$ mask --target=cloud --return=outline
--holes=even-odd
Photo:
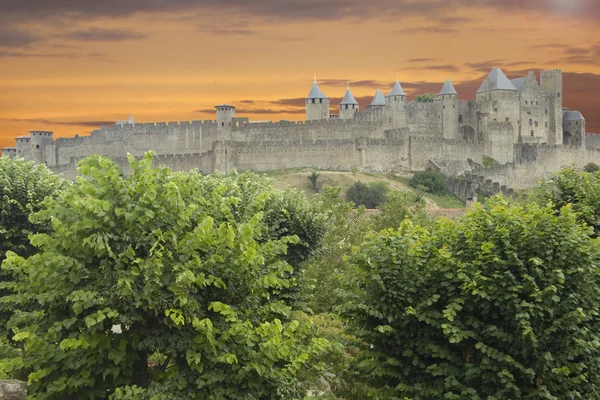
[[[62,58],[66,59],[89,58],[93,59],[97,61],[110,62],[106,54],[99,52],[73,53],[75,52],[49,53],[45,53],[14,51],[6,51],[0,50],[0,58]]]
[[[561,7],[555,0],[445,0],[382,0],[375,2],[366,2],[362,0],[229,0],[225,2],[218,0],[172,0],[168,1],[124,0],[8,0],[1,3],[0,14],[8,15],[15,21],[34,21],[50,17],[67,18],[73,20],[104,18],[126,18],[138,13],[170,14],[195,13],[199,15],[213,14],[221,16],[258,17],[273,20],[318,20],[322,21],[335,20],[346,18],[365,19],[375,18],[379,19],[409,16],[419,16],[429,18],[445,18],[452,23],[469,22],[460,17],[452,16],[455,10],[463,10],[467,7],[474,8],[489,8],[510,14],[526,12],[541,15],[555,15],[565,18],[589,18],[593,20],[600,17],[600,3],[596,0],[570,0]]]
[[[440,34],[452,34],[460,32],[454,28],[443,27],[437,26],[431,26],[429,27],[405,28],[392,31],[399,34],[421,34],[425,33]]]
[[[140,40],[148,37],[148,35],[144,33],[134,31],[115,29],[93,28],[75,31],[60,35],[60,37],[77,41],[91,41],[112,42],[116,42],[132,40]]]
[[[474,22],[474,20],[470,18],[466,17],[444,17],[446,18],[442,18],[438,21],[443,25],[452,25],[465,23]]]
[[[412,63],[429,62],[437,60],[433,58],[414,58],[409,60],[406,62]]]
[[[0,121],[17,122],[24,122],[36,124],[50,125],[73,126],[98,127],[102,125],[113,125],[116,121],[107,121],[103,120],[91,121],[60,121],[45,119],[41,119],[37,118],[33,119],[12,119],[0,118]]]
[[[39,41],[40,39],[39,37],[31,33],[17,28],[13,26],[0,24],[0,47],[9,48],[20,48],[28,46]],[[0,5],[0,10],[2,9]]]
[[[430,65],[418,66],[409,68],[409,69],[418,70],[442,71],[455,72],[459,70],[458,66],[448,64],[446,65]]]

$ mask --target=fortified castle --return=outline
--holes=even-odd
[[[4,156],[19,157],[45,164],[53,170],[70,178],[75,177],[77,162],[86,156],[97,155],[111,157],[128,172],[126,153],[139,157],[149,150],[157,152],[156,164],[165,165],[174,170],[190,170],[196,168],[204,172],[240,170],[264,170],[299,167],[341,170],[356,168],[369,171],[418,170],[434,167],[451,176],[475,170],[502,184],[517,188],[530,187],[538,179],[573,163],[582,166],[589,162],[600,162],[600,135],[586,135],[585,120],[580,112],[563,107],[563,91],[562,70],[541,71],[539,83],[532,71],[525,77],[509,80],[499,68],[494,68],[480,86],[474,101],[460,100],[450,80],[446,80],[433,102],[406,101],[406,95],[399,81],[395,82],[386,96],[378,88],[371,103],[362,111],[348,87],[339,107],[339,115],[330,115],[330,100],[319,88],[315,80],[306,99],[306,121],[252,122],[247,118],[236,117],[236,106],[224,104],[215,106],[217,120],[158,123],[134,123],[133,118],[93,131],[90,136],[54,139],[51,131],[31,131],[29,136],[16,137],[16,147],[2,149]],[[501,163],[499,167],[483,171],[479,164],[484,156],[491,157]]]

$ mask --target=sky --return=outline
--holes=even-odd
[[[226,103],[238,106],[236,116],[259,120],[304,120],[304,101],[316,73],[321,90],[330,97],[333,113],[349,84],[362,109],[369,104],[377,88],[388,93],[397,75],[410,100],[419,93],[438,92],[446,78],[452,79],[461,99],[474,99],[477,88],[493,67],[501,67],[510,79],[546,69],[561,69],[564,74],[564,106],[580,110],[586,119],[588,131],[600,133],[600,0],[157,0],[0,0],[0,148],[14,145],[13,138],[34,130],[54,131],[55,138],[87,134],[98,127],[134,116],[135,122],[161,122],[215,119],[214,104]]]

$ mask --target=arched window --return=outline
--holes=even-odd
[[[316,100],[315,102],[315,99],[312,99],[312,103],[315,104]]]
[[[461,125],[463,123],[463,119],[462,115],[459,115],[458,120],[458,121]]]
[[[533,120],[531,119],[529,119],[529,125],[532,126],[533,124]]]

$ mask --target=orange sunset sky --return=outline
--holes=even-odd
[[[362,108],[369,103],[378,86],[387,94],[397,74],[410,100],[418,93],[438,92],[447,76],[451,78],[461,99],[474,99],[477,87],[493,67],[500,66],[510,78],[525,75],[530,70],[558,68],[564,71],[564,106],[579,109],[587,119],[588,132],[600,132],[600,0],[181,0],[0,0],[0,148],[14,145],[13,138],[33,130],[53,130],[55,137],[80,135],[133,114],[136,122],[159,122],[214,119],[214,104],[229,103],[238,106],[237,116],[247,116],[254,120],[304,119],[304,97],[308,94],[315,72],[323,92],[332,98],[332,113],[349,83]]]

